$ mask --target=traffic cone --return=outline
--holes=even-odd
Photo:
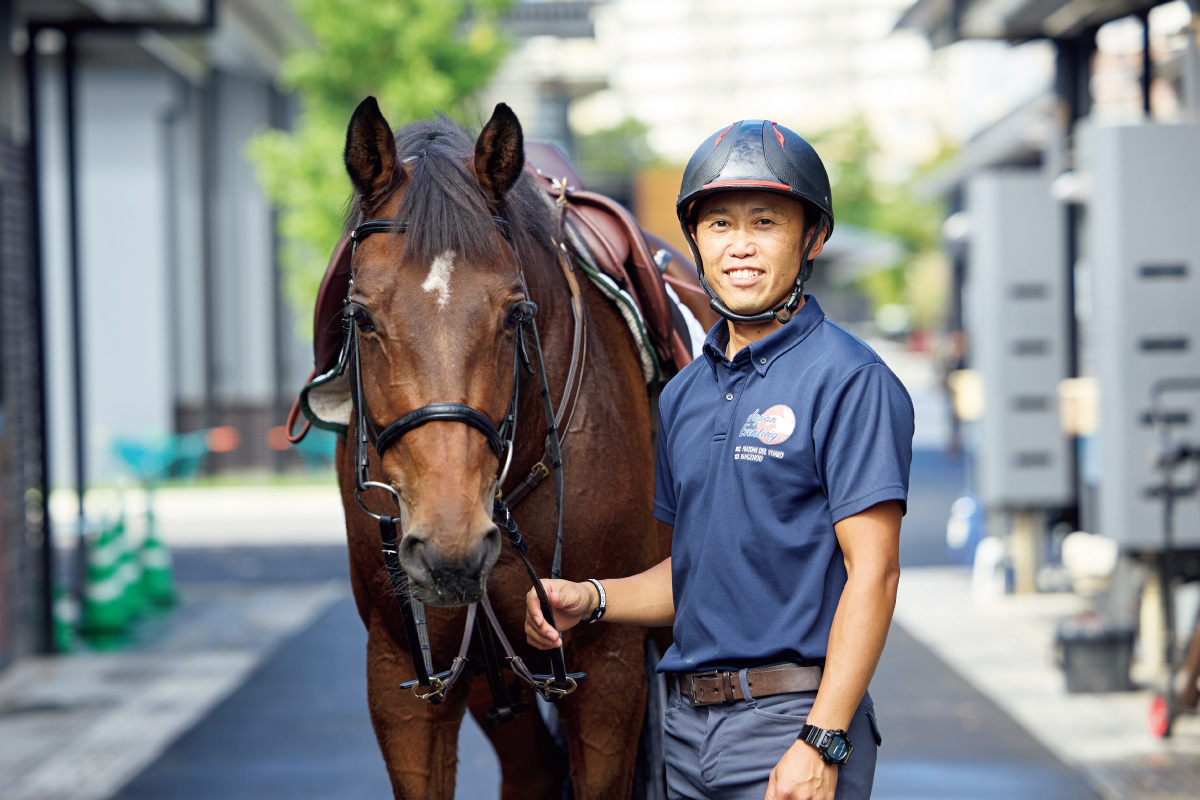
[[[78,605],[64,587],[59,586],[54,589],[54,599],[52,608],[55,651],[59,653],[66,653],[71,652],[75,649],[76,641],[76,628],[79,622],[79,612]]]
[[[140,616],[145,609],[145,597],[141,587],[141,567],[137,552],[131,545],[126,529],[123,511],[117,521],[113,545],[119,549],[118,568],[122,585],[122,601],[125,605],[127,614],[131,621]]]
[[[128,631],[130,621],[127,604],[124,599],[124,575],[121,569],[121,551],[115,527],[102,529],[88,547],[87,574],[82,613],[82,633],[89,643],[102,647],[112,646],[121,640]]]
[[[177,599],[170,551],[157,535],[152,510],[148,510],[146,535],[139,552],[139,559],[141,567],[141,590],[146,601],[153,607],[165,608],[174,605]]]

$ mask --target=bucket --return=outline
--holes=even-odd
[[[1110,624],[1097,615],[1089,614],[1062,621],[1058,626],[1056,642],[1060,652],[1068,693],[1094,693],[1131,691],[1135,688],[1130,679],[1130,671],[1135,633],[1132,628]]]

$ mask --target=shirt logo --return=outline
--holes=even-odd
[[[761,413],[757,410],[748,417],[739,434],[740,437],[748,437],[757,439],[765,444],[780,444],[787,440],[795,430],[796,420],[793,412],[788,406],[780,404],[771,407]]]

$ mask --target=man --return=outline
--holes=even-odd
[[[702,355],[670,381],[661,396],[654,515],[674,528],[671,558],[635,577],[582,582],[545,581],[559,630],[600,619],[650,626],[673,624],[674,641],[659,666],[671,688],[665,725],[668,794],[674,798],[835,798],[869,798],[880,739],[867,689],[885,642],[899,578],[898,543],[911,463],[913,408],[904,387],[869,347],[827,319],[803,285],[833,226],[828,177],[814,149],[793,131],[772,122],[748,119],[714,134],[697,149],[685,172],[676,209],[713,307],[724,318],[710,330]],[[531,644],[546,649],[562,641],[529,593],[525,631]]]

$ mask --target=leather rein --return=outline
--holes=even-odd
[[[407,576],[400,563],[398,519],[392,515],[374,513],[360,496],[370,487],[385,490],[399,506],[401,497],[393,486],[370,479],[368,445],[371,443],[380,458],[408,432],[434,420],[460,422],[481,431],[499,462],[499,474],[492,518],[501,527],[526,570],[538,596],[543,615],[554,625],[553,612],[544,588],[527,555],[528,548],[510,511],[546,477],[554,475],[557,527],[551,577],[561,578],[563,531],[563,466],[561,447],[579,395],[586,350],[586,327],[579,287],[567,248],[555,241],[558,259],[569,284],[575,326],[567,385],[556,414],[552,404],[540,339],[535,319],[538,307],[529,298],[524,272],[518,259],[519,278],[526,300],[514,320],[513,387],[509,406],[498,428],[484,413],[458,402],[433,402],[412,410],[378,431],[367,411],[363,392],[358,325],[351,314],[356,248],[373,233],[406,233],[408,221],[382,218],[363,221],[351,233],[350,277],[343,312],[344,343],[342,359],[351,371],[354,410],[352,423],[355,440],[355,501],[364,512],[379,522],[385,566],[398,598],[416,679],[400,685],[418,698],[438,705],[464,670],[472,634],[478,633],[495,706],[484,717],[489,726],[505,722],[529,705],[518,702],[517,693],[504,686],[498,643],[510,670],[549,702],[574,691],[585,673],[567,673],[561,646],[550,651],[551,675],[533,674],[516,654],[498,622],[485,590],[480,602],[469,605],[461,646],[449,669],[434,673],[424,605],[408,593]],[[535,372],[525,344],[525,328],[532,330],[538,378],[547,422],[547,434],[541,459],[506,497],[500,492],[511,465],[518,410],[520,374],[522,367],[531,376]],[[492,221],[511,246],[511,229],[508,220],[494,215]],[[488,624],[476,630],[477,606],[482,606]]]

